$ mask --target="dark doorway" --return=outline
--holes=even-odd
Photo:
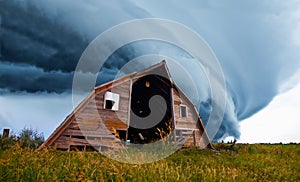
[[[157,75],[148,75],[140,78],[135,81],[132,86],[131,100],[131,104],[130,125],[128,131],[128,135],[127,140],[130,140],[131,143],[148,143],[156,141],[168,135],[173,129],[172,122],[171,88],[171,84],[170,80],[161,76]],[[155,97],[163,98],[165,102],[161,104],[163,102],[157,102],[154,109],[161,110],[166,110],[158,117],[162,119],[157,121],[150,127],[142,128],[144,127],[136,127],[137,125],[142,126],[139,124],[149,124],[141,122],[145,122],[145,118],[151,115],[151,110],[149,104],[149,102]]]

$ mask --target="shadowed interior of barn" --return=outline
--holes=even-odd
[[[151,110],[149,106],[150,99],[155,95],[159,95],[163,97],[167,104],[167,108],[161,121],[156,125],[150,128],[142,129],[136,128],[130,125],[128,131],[128,139],[132,143],[147,143],[159,140],[161,139],[171,132],[173,128],[172,123],[171,100],[171,84],[169,80],[159,75],[147,75],[135,81],[132,86],[131,101],[131,108],[132,112],[141,118],[145,118],[151,114]],[[131,121],[132,122],[143,122],[143,120]],[[159,105],[155,105],[158,107],[163,107]]]

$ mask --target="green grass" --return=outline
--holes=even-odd
[[[52,151],[48,150],[40,151],[29,150],[14,146],[8,149],[0,151],[0,181],[231,181],[235,180],[240,181],[300,181],[300,148],[299,144],[280,145],[269,145],[265,144],[249,145],[237,144],[232,150],[221,150],[219,154],[206,150],[200,150],[193,148],[187,149],[183,149],[160,161],[148,164],[126,164],[111,160],[95,152],[74,152]],[[216,145],[216,148],[223,148]]]

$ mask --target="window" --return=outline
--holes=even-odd
[[[180,117],[187,117],[187,107],[184,105],[180,105]]]
[[[119,96],[120,98],[119,94],[114,93],[107,91],[106,93],[105,91],[104,100],[104,109],[115,110],[119,110]]]

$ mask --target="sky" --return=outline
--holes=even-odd
[[[277,0],[232,1],[224,2],[203,0],[199,1],[180,2],[174,1],[98,1],[94,0],[84,1],[58,0],[22,0],[0,1],[0,128],[9,127],[15,132],[19,131],[24,127],[38,128],[47,137],[64,119],[73,110],[72,95],[72,84],[74,71],[81,55],[90,42],[103,32],[114,26],[127,21],[145,18],[160,18],[174,21],[182,24],[199,34],[207,43],[213,51],[220,63],[224,76],[226,87],[226,107],[223,120],[215,139],[223,139],[229,136],[238,138],[240,142],[300,142],[300,133],[294,128],[299,128],[299,118],[295,113],[300,109],[299,102],[300,38],[300,3],[296,0],[281,1]],[[216,101],[210,96],[210,89],[206,79],[199,68],[193,66],[193,57],[175,46],[157,41],[141,41],[121,47],[110,56],[101,71],[97,83],[101,84],[112,79],[124,65],[137,57],[149,54],[156,54],[165,55],[175,60],[189,71],[190,76],[196,84],[198,99],[193,100],[206,124],[212,109],[212,103]],[[183,90],[188,90],[188,86],[184,85],[184,80],[174,74],[175,80]],[[177,31],[165,28],[171,34]],[[186,40],[181,37],[181,42]]]
[[[244,143],[282,143],[299,142],[300,114],[299,116],[300,104],[300,72],[298,72],[292,80],[296,83],[295,87],[275,97],[267,107],[258,112],[253,116],[242,121],[241,126],[241,132],[242,134],[239,142]]]

